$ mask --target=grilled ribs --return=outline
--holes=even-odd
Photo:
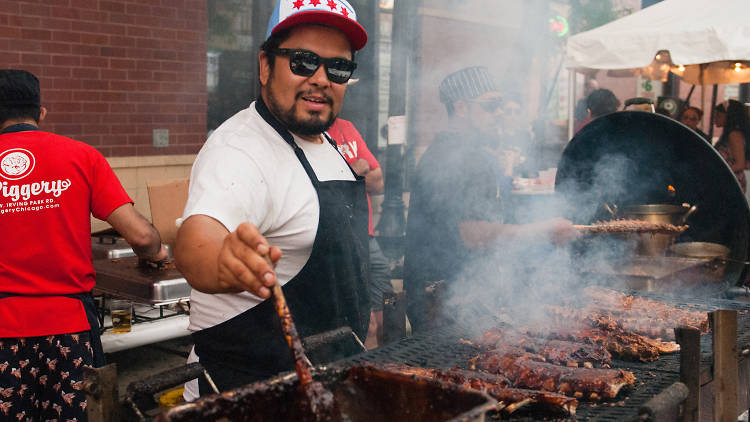
[[[679,326],[688,326],[696,328],[707,334],[709,330],[708,318],[705,311],[682,309],[652,299],[629,295],[610,289],[598,286],[584,288],[583,293],[592,301],[590,308],[609,313],[616,319],[637,320],[642,319],[647,320],[639,325],[655,324],[670,327],[670,335],[673,335],[673,328]]]
[[[564,367],[536,361],[533,355],[525,353],[506,353],[495,351],[481,353],[470,361],[470,365],[474,368],[505,376],[512,381],[514,387],[555,392],[569,396],[591,400],[610,399],[615,398],[623,387],[629,387],[634,385],[636,378],[631,372],[619,369],[581,368]]]
[[[576,342],[563,340],[539,338],[529,336],[513,331],[504,331],[499,328],[493,328],[485,332],[475,343],[480,349],[489,350],[505,347],[510,344],[526,352],[543,357],[542,361],[565,366],[580,366],[591,367],[595,365],[608,367],[611,363],[611,354],[605,347],[592,341],[585,340]]]
[[[610,352],[613,357],[623,360],[634,361],[651,362],[657,359],[659,355],[659,347],[644,337],[639,335],[622,331],[611,331],[600,328],[589,328],[591,329],[571,330],[560,329],[547,333],[550,337],[571,341],[584,341],[588,339],[602,345]]]
[[[448,369],[434,369],[387,363],[385,366],[388,370],[417,377],[439,380],[482,391],[499,401],[499,408],[509,415],[524,406],[532,406],[542,411],[555,414],[574,415],[579,401],[573,398],[551,392],[514,388],[509,388],[510,382],[505,376],[465,370],[456,368]]]
[[[442,369],[427,368],[398,364],[384,364],[386,369],[403,374],[417,376],[424,378],[435,379],[462,385],[472,388],[479,389],[478,387],[490,387],[503,388],[512,386],[512,382],[502,375],[485,374],[458,368]]]

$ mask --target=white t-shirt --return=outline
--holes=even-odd
[[[231,232],[242,222],[249,222],[258,227],[271,245],[281,248],[282,256],[276,267],[277,278],[282,286],[295,276],[308,260],[317,229],[319,214],[318,198],[310,180],[290,145],[258,114],[254,102],[250,107],[237,113],[213,132],[199,153],[191,171],[189,193],[182,219],[198,214],[209,216],[220,222]],[[210,327],[232,318],[261,302],[260,298],[247,292],[236,294],[207,294],[192,290],[189,330],[195,331]],[[354,180],[354,176],[345,161],[334,147],[326,140],[319,144],[303,140],[295,136],[295,141],[303,150],[319,180]]]

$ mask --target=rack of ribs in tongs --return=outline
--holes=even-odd
[[[616,220],[598,221],[589,225],[574,225],[573,227],[577,229],[593,233],[640,233],[663,234],[671,234],[675,235],[683,232],[690,226],[686,225],[675,225],[667,223],[657,223],[640,220],[628,219],[614,219]]]

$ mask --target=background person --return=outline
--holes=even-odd
[[[688,106],[683,108],[678,117],[678,121],[679,121],[693,130],[705,139],[710,141],[709,135],[704,132],[698,127],[700,123],[703,116],[703,112],[700,108],[693,106]]]
[[[588,95],[595,90],[599,89],[599,82],[595,79],[588,79],[588,80],[584,87],[583,97],[579,99],[576,105],[574,112],[574,128],[582,127],[584,123],[583,122],[589,120],[587,100]]]
[[[370,322],[365,346],[370,349],[378,346],[378,339],[382,337],[383,295],[387,292],[393,292],[390,277],[390,268],[388,262],[379,245],[374,233],[371,199],[370,195],[381,194],[384,188],[383,173],[379,163],[367,146],[361,135],[350,121],[338,118],[327,132],[336,142],[339,150],[356,174],[365,178],[367,194],[369,218],[368,222],[370,265],[370,295],[371,309]]]
[[[526,225],[503,224],[503,200],[497,176],[497,159],[483,149],[488,145],[497,145],[502,116],[502,99],[485,67],[468,67],[446,76],[439,88],[440,100],[445,106],[449,116],[449,129],[439,133],[420,159],[414,177],[407,223],[404,283],[407,294],[408,315],[414,330],[426,329],[425,312],[425,288],[434,282],[441,281],[451,284],[462,278],[462,273],[474,263],[481,263],[483,259],[475,259],[488,252],[493,253],[513,242],[525,239],[545,239],[557,243],[564,243],[577,236],[570,221],[558,218]]]
[[[355,10],[343,0],[314,3],[280,0],[269,21],[267,36],[259,54],[260,97],[247,108],[235,114],[214,131],[199,153],[191,171],[189,193],[175,249],[176,264],[192,287],[189,330],[193,331],[194,348],[188,362],[199,360],[221,391],[266,378],[295,368],[269,293],[275,282],[283,285],[286,299],[301,337],[348,325],[362,339],[369,325],[367,201],[364,180],[354,173],[325,132],[334,122],[342,105],[348,81],[356,67],[353,53],[366,45],[367,33],[357,22]],[[198,396],[194,383],[186,385],[185,398],[190,400]],[[200,384],[199,393],[213,392],[208,385]],[[275,268],[266,262],[268,256],[275,264]]]
[[[90,216],[105,220],[128,242],[139,257],[153,261],[166,259],[168,254],[153,226],[134,209],[132,203],[105,158],[88,144],[39,130],[38,125],[48,112],[40,103],[39,80],[32,74],[24,70],[6,69],[0,72],[0,225],[4,238],[0,245],[0,362],[4,368],[0,373],[3,407],[0,420],[87,420],[85,393],[73,385],[83,380],[82,367],[104,365],[104,357],[99,336],[97,308],[91,295],[95,283],[90,234]]]
[[[746,193],[746,179],[744,171],[749,160],[748,140],[750,139],[750,124],[745,106],[737,100],[730,100],[725,104],[721,104],[726,113],[716,113],[716,125],[723,128],[722,133],[715,145],[715,148],[727,163],[737,179],[742,191]],[[719,114],[724,114],[721,118]]]
[[[586,98],[588,117],[575,128],[576,134],[583,127],[591,121],[604,115],[616,112],[620,105],[620,101],[610,89],[600,88],[591,92]]]

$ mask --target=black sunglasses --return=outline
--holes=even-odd
[[[317,71],[321,64],[323,64],[328,78],[332,83],[342,84],[346,83],[351,77],[357,66],[355,62],[342,58],[323,58],[311,51],[302,49],[296,49],[278,48],[268,51],[269,54],[285,56],[289,56],[290,69],[294,74],[306,77],[310,77]]]
[[[472,101],[480,106],[485,112],[492,113],[496,111],[502,107],[503,103],[502,99],[491,99],[493,100],[477,101]]]

